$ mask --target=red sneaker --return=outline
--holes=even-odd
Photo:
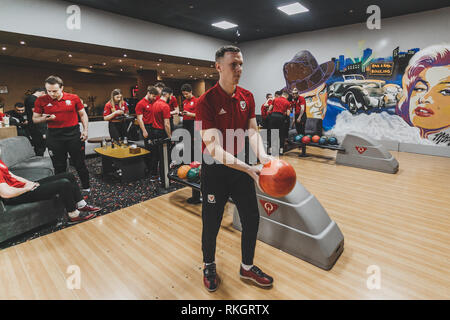
[[[240,269],[240,276],[242,279],[246,279],[251,280],[260,286],[265,287],[271,286],[273,283],[273,278],[270,276],[261,271],[258,267],[254,265],[251,269],[247,271],[241,266]]]
[[[204,276],[203,277],[203,282],[205,286],[208,291],[212,292],[216,291],[218,287],[220,282],[220,278],[218,276],[216,272],[216,267],[215,263],[211,263],[213,264],[206,265],[203,271]]]
[[[89,220],[95,217],[96,217],[96,215],[95,213],[83,212],[80,211],[79,215],[78,216],[73,218],[69,217],[68,222],[69,225],[78,223],[80,222]]]
[[[78,211],[83,212],[91,213],[95,213],[101,210],[102,210],[102,208],[96,207],[86,204],[84,207],[80,208],[78,208]]]

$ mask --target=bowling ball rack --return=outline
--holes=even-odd
[[[290,147],[289,150],[291,150],[297,148],[301,148],[302,151],[299,157],[307,157],[306,151],[306,147],[308,146],[321,148],[323,149],[327,149],[339,151],[345,151],[345,148],[342,147],[338,145],[322,145],[318,143],[311,142],[307,144],[302,143],[300,142],[296,142],[292,139],[288,139],[288,143]]]
[[[200,194],[201,188],[201,187],[200,183],[193,182],[189,181],[186,179],[182,179],[178,177],[177,173],[178,169],[182,164],[175,166],[169,170],[167,176],[169,180],[186,186],[192,188],[192,197],[188,199],[187,200],[188,203],[194,204],[198,204],[202,202],[201,193]]]

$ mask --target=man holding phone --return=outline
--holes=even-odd
[[[38,123],[47,122],[48,126],[48,130],[47,145],[49,149],[49,153],[55,169],[55,174],[63,173],[67,171],[67,158],[69,154],[77,171],[82,184],[82,191],[86,193],[90,192],[89,172],[86,166],[84,154],[85,142],[88,137],[88,117],[80,98],[74,94],[65,93],[62,79],[56,76],[49,76],[45,81],[46,95],[40,97],[36,100],[33,115],[33,122]],[[78,122],[79,115],[84,130],[80,134],[80,128]]]

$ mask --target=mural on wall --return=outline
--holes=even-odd
[[[359,131],[375,139],[383,139],[411,143],[450,146],[450,44],[441,44],[421,49],[413,48],[404,52],[398,47],[393,49],[392,56],[377,58],[372,49],[366,48],[359,57],[346,57],[342,54],[337,58],[318,62],[311,52],[304,50],[297,53],[292,60],[284,64],[283,71],[286,82],[286,87],[290,92],[295,86],[306,100],[308,117],[323,119],[324,130],[331,134],[343,136],[350,131]]]

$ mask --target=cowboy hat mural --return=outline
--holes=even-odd
[[[333,74],[335,70],[335,65],[333,61],[325,62],[319,65],[314,56],[308,50],[303,50],[296,54],[291,61],[285,63],[283,67],[283,71],[286,82],[286,89],[290,92],[295,88],[297,88],[299,94],[305,98],[307,116],[311,118],[317,118],[324,119],[327,109],[327,86],[326,82]]]

